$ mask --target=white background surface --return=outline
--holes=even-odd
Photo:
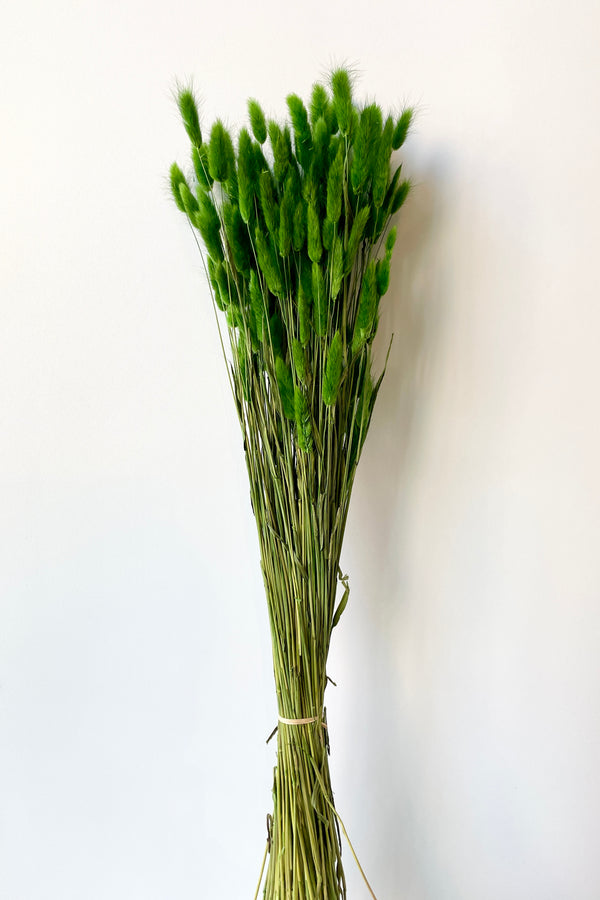
[[[250,94],[281,117],[289,90],[305,95],[331,63],[349,59],[362,72],[357,94],[388,104],[416,103],[420,113],[404,157],[416,186],[399,222],[400,237],[379,347],[393,329],[397,337],[357,481],[343,558],[353,592],[332,649],[328,705],[337,803],[379,900],[596,900],[600,896],[599,661],[599,186],[600,16],[596,3],[447,0],[415,3],[255,3],[26,2],[3,4],[1,24],[0,261],[0,897],[4,900],[167,900],[252,898],[263,850],[275,747],[264,743],[275,717],[266,617],[242,451],[203,277],[190,233],[167,197],[164,176],[174,157],[184,164],[188,145],[169,94],[176,78],[192,76],[204,99],[205,127],[218,115],[241,124]],[[350,900],[368,896],[346,852]]]

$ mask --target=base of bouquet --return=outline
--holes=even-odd
[[[279,721],[277,741],[277,764],[275,769],[273,790],[274,810],[269,820],[269,858],[264,891],[264,900],[343,900],[346,896],[346,884],[341,858],[341,837],[335,810],[328,763],[329,746],[326,723],[322,717],[303,724]]]

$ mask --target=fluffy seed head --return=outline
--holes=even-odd
[[[292,355],[294,363],[294,366],[298,380],[304,384],[308,381],[308,373],[306,355],[304,348],[300,340],[294,338],[292,342]]]
[[[349,74],[347,70],[343,68],[338,68],[331,74],[331,82],[333,97],[333,105],[339,129],[342,135],[347,136],[351,127],[353,106],[352,101],[352,88]]]
[[[307,211],[308,254],[312,262],[318,263],[321,257],[323,249],[321,239],[319,217],[315,203],[309,203]]]
[[[313,441],[310,410],[307,397],[304,392],[300,387],[296,387],[294,394],[294,403],[298,445],[300,449],[305,452],[311,452],[313,445]]]
[[[252,140],[247,129],[243,128],[240,133],[238,144],[238,196],[240,213],[244,222],[249,223],[254,213],[254,201],[257,185],[256,160],[253,148]]]
[[[184,126],[190,140],[194,146],[200,147],[202,143],[202,137],[196,100],[191,89],[187,89],[179,88],[177,92],[177,102]]]
[[[310,153],[312,145],[312,137],[306,108],[301,98],[294,94],[287,96],[287,103],[295,135],[296,155],[301,166],[305,169],[308,167],[310,159]]]
[[[283,413],[286,418],[293,420],[295,419],[294,385],[291,371],[289,367],[279,355],[275,361],[276,378],[279,389]]]
[[[344,147],[340,141],[336,155],[330,167],[327,180],[327,218],[336,225],[340,217],[342,205],[344,166]]]
[[[351,180],[353,189],[357,194],[372,175],[377,157],[377,154],[382,133],[382,115],[381,110],[375,103],[363,108],[354,146],[354,156],[351,171]]]
[[[255,138],[261,144],[265,143],[267,136],[267,131],[265,115],[259,103],[253,99],[249,99],[248,104],[248,109],[251,127]]]
[[[390,262],[387,256],[377,262],[376,269],[376,283],[378,296],[381,297],[387,292],[389,286],[390,276]]]
[[[383,204],[389,180],[390,168],[390,161],[392,149],[393,121],[389,116],[382,131],[380,142],[376,152],[373,170],[372,190],[373,202],[376,209],[379,209]]]
[[[316,83],[313,88],[310,107],[310,119],[313,126],[321,118],[326,118],[328,107],[329,109],[329,98],[325,88],[321,83]]]
[[[208,253],[217,261],[222,261],[224,257],[220,234],[220,219],[211,198],[206,194],[199,197],[198,211],[193,218],[194,224],[198,227],[207,249]]]
[[[321,267],[317,262],[313,262],[312,271],[313,316],[313,323],[316,334],[322,337],[327,334],[328,315],[326,291],[325,281]]]
[[[179,166],[174,162],[171,166],[169,175],[171,191],[175,203],[180,211],[186,212],[180,190],[180,186],[183,184],[187,185],[185,177]]]
[[[179,186],[180,193],[184,208],[189,217],[192,218],[194,214],[198,211],[198,204],[187,183],[184,181]]]
[[[377,310],[376,264],[374,260],[370,260],[364,275],[354,329],[352,344],[352,352],[357,353],[367,342],[372,332]]]
[[[298,314],[299,324],[300,342],[304,347],[310,339],[311,331],[311,296],[307,294],[301,282],[298,291]]]
[[[198,185],[202,190],[207,191],[212,187],[213,180],[209,173],[208,152],[208,146],[203,143],[200,147],[192,146],[192,160]]]
[[[210,141],[208,151],[209,172],[211,176],[215,181],[224,182],[228,181],[234,173],[235,165],[235,155],[232,141],[229,133],[221,120],[217,120],[211,130]]]
[[[397,235],[397,229],[394,225],[390,230],[387,236],[385,245],[386,249],[386,255],[391,256],[396,241]]]
[[[327,405],[333,405],[336,401],[342,372],[343,362],[343,348],[341,335],[338,329],[333,337],[328,351],[322,387],[322,396],[323,402]]]
[[[407,108],[402,113],[399,118],[393,133],[392,146],[394,150],[399,149],[403,144],[406,138],[414,117],[414,110],[411,108]]]
[[[390,214],[393,214],[398,211],[405,201],[411,188],[410,180],[404,180],[399,186],[396,191],[390,207]]]

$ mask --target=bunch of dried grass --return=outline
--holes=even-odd
[[[396,230],[387,226],[408,195],[409,182],[401,179],[401,165],[391,171],[392,153],[403,145],[412,120],[412,110],[384,118],[378,104],[359,106],[353,99],[351,74],[342,67],[332,72],[329,88],[316,83],[308,108],[296,94],[287,97],[290,125],[267,120],[258,102],[249,100],[250,127],[240,130],[236,147],[223,122],[217,121],[204,142],[195,97],[190,89],[177,89],[177,101],[191,145],[193,175],[188,179],[175,163],[170,174],[173,197],[197,235],[216,308],[225,315],[220,331],[243,438],[254,515],[256,519],[271,630],[279,724],[264,896],[269,900],[335,900],[347,896],[341,857],[340,821],[334,806],[328,763],[329,746],[324,707],[327,657],[333,630],[345,608],[350,590],[339,561],[353,482],[383,374],[374,381],[371,371],[372,343],[377,328],[380,300],[387,291]],[[230,356],[226,353],[223,332],[229,337]]]

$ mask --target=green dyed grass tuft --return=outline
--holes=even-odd
[[[248,109],[251,127],[255,138],[260,144],[264,144],[267,138],[267,127],[264,113],[260,105],[256,100],[250,99],[248,102]]]
[[[323,401],[326,405],[331,406],[336,402],[338,394],[338,390],[343,368],[343,348],[341,335],[338,330],[333,337],[327,354],[323,380]]]
[[[290,368],[279,355],[276,359],[276,364],[275,368],[276,374],[276,380],[279,388],[282,410],[287,419],[295,420],[294,384]]]
[[[366,344],[372,336],[377,306],[376,264],[374,260],[370,260],[366,268],[361,290],[352,343],[352,350],[355,354]]]
[[[308,453],[313,449],[313,441],[310,410],[308,399],[305,393],[302,389],[297,387],[294,392],[295,420],[298,433],[298,446],[301,451]]]
[[[414,112],[412,108],[408,108],[404,110],[399,118],[393,133],[392,148],[397,151],[404,143],[414,118]]]
[[[195,98],[191,89],[185,89],[179,88],[177,95],[177,103],[184,126],[192,145],[198,148],[202,145],[202,134],[200,126],[197,104]]]
[[[392,215],[398,211],[404,203],[408,195],[411,188],[411,184],[409,180],[404,180],[397,189],[394,195],[390,208],[390,215]]]
[[[381,110],[375,103],[363,108],[361,115],[355,143],[351,174],[352,187],[355,193],[359,193],[372,176],[378,152],[383,145],[382,138],[382,115]]]
[[[235,170],[235,156],[233,144],[229,133],[221,121],[217,120],[211,130],[210,140],[208,150],[208,160],[210,176],[217,182],[227,182],[233,174]]]
[[[348,136],[350,132],[352,124],[354,108],[353,106],[351,81],[349,72],[343,68],[338,68],[331,74],[331,83],[333,95],[333,105],[335,112],[339,129],[342,135]]]
[[[313,127],[320,118],[326,119],[330,103],[326,88],[322,84],[318,83],[313,86],[310,107],[310,120]]]
[[[180,189],[182,185],[186,185],[186,180],[184,175],[177,163],[173,163],[170,169],[170,185],[173,198],[179,210],[183,212],[186,212]]]
[[[301,98],[294,94],[290,94],[287,99],[287,103],[295,134],[295,140],[296,156],[298,161],[302,168],[306,169],[310,163],[310,156],[312,145],[312,136],[308,117],[308,113]]]

